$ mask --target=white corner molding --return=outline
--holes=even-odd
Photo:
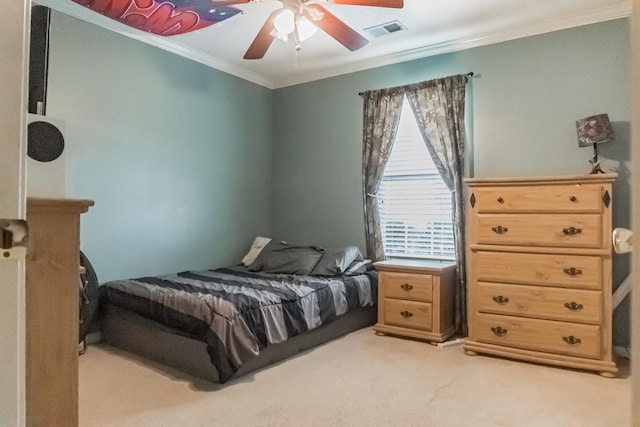
[[[327,69],[297,77],[280,79],[275,82],[276,88],[305,83],[311,81],[388,65],[484,46],[571,28],[612,20],[629,17],[631,13],[631,2],[621,6],[616,5],[569,16],[563,16],[534,25],[519,27],[480,36],[458,39],[435,44],[427,44],[423,47],[398,52],[379,58],[352,63],[338,68]]]
[[[70,0],[33,0],[38,3],[57,11],[91,23],[192,60],[213,68],[271,89],[275,89],[392,64],[508,41],[515,39],[631,16],[631,2],[620,5],[614,5],[581,13],[562,16],[529,26],[518,27],[492,33],[433,44],[425,42],[426,46],[397,52],[377,58],[348,63],[340,66],[311,71],[303,74],[275,79],[249,70],[244,67],[230,63],[212,55],[195,50],[166,38],[143,32],[127,26],[114,20],[106,18]]]
[[[139,41],[162,49],[218,70],[268,88],[273,89],[275,84],[271,79],[210,55],[175,42],[168,38],[141,31],[104,16],[85,7],[77,4],[70,0],[33,0],[37,3],[62,13]]]

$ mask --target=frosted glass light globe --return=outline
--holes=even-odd
[[[274,18],[274,26],[280,33],[285,34],[289,34],[293,32],[295,28],[294,13],[289,9],[285,9]]]
[[[316,33],[319,28],[311,22],[304,16],[298,20],[297,24],[299,39],[300,41],[304,41]]]

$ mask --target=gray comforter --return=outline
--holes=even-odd
[[[193,338],[206,342],[210,358],[218,371],[221,383],[228,381],[242,365],[258,355],[261,349],[318,327],[341,315],[357,308],[371,306],[376,303],[377,279],[375,271],[368,271],[365,275],[324,277],[250,272],[245,267],[236,266],[220,269],[195,272],[186,272],[158,277],[147,277],[109,282],[100,287],[103,301],[122,307],[176,329]]]

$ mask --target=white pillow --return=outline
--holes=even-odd
[[[271,238],[262,237],[258,236],[254,240],[248,252],[241,261],[244,266],[248,266],[253,263],[256,258],[262,250],[271,240]]]

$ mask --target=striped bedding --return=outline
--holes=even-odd
[[[101,286],[102,301],[130,310],[177,330],[192,338],[205,342],[211,361],[218,371],[221,383],[230,380],[241,366],[258,355],[261,349],[318,327],[351,310],[374,305],[377,297],[377,275],[373,269],[362,275],[348,276],[324,277],[250,272],[241,265],[213,270],[180,273],[156,277],[146,277],[108,282]]]

